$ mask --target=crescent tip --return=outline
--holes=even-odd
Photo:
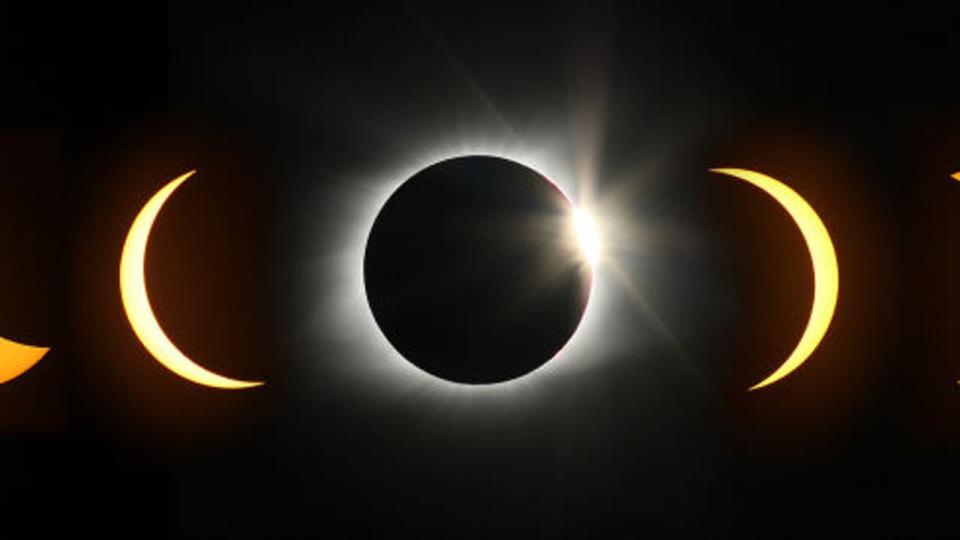
[[[953,178],[955,180],[960,181],[960,172],[957,172],[953,174],[952,173],[951,178]]]
[[[194,175],[197,171],[196,169],[192,169],[181,175],[170,182],[171,184],[178,185],[182,183]]]
[[[770,385],[780,379],[778,378],[773,380],[769,379],[764,380],[748,388],[748,392],[752,392],[761,389]]]

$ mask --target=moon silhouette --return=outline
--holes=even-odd
[[[368,304],[379,328],[393,347],[414,366],[440,379],[459,384],[488,385],[521,378],[557,356],[578,327],[590,297],[596,242],[584,239],[584,223],[577,223],[577,210],[557,185],[533,169],[512,160],[489,155],[471,155],[442,160],[419,171],[398,187],[381,209],[371,229],[364,256],[364,281]]]
[[[801,231],[810,254],[814,273],[814,296],[809,320],[805,331],[794,350],[779,368],[763,380],[749,389],[754,390],[770,385],[786,377],[804,363],[819,345],[829,328],[836,308],[839,290],[839,270],[835,251],[829,232],[816,212],[802,197],[789,187],[773,178],[754,171],[735,168],[717,168],[710,171],[743,180],[761,189],[783,206]]]
[[[25,345],[0,337],[0,384],[8,382],[18,377],[30,369],[44,357],[50,348],[47,348]]]
[[[120,263],[120,291],[125,312],[133,330],[142,344],[158,362],[171,371],[185,379],[204,386],[226,389],[243,389],[258,386],[264,383],[230,379],[199,366],[179,350],[164,332],[156,318],[149,301],[145,280],[145,257],[150,233],[155,220],[166,201],[179,186],[196,172],[191,171],[168,183],[147,202],[134,221],[128,233],[122,252]]]

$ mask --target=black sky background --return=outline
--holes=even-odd
[[[960,187],[948,178],[960,168],[957,14],[916,4],[901,8],[750,4],[427,5],[407,4],[236,3],[226,7],[171,3],[9,9],[0,22],[4,83],[0,92],[0,234],[4,245],[0,282],[0,335],[54,347],[50,355],[22,378],[0,387],[0,448],[3,514],[13,529],[163,537],[535,537],[952,536],[960,437],[960,345],[955,343],[960,320]],[[610,306],[610,331],[593,336],[605,353],[586,367],[543,380],[526,394],[454,398],[400,385],[368,368],[377,363],[332,337],[316,306],[339,298],[327,261],[351,223],[349,200],[374,176],[451,137],[506,137],[532,144],[556,131],[575,142],[590,133],[599,143],[598,193],[618,191],[619,213],[631,216],[629,233],[654,230],[655,242],[615,253],[685,353],[660,334],[646,313],[624,298]],[[200,172],[173,197],[155,230],[147,263],[157,317],[181,348],[208,368],[237,378],[269,380],[264,389],[224,393],[183,382],[150,360],[129,329],[120,305],[116,274],[123,237],[138,209],[162,183],[194,167]],[[784,359],[803,330],[811,290],[808,254],[788,217],[759,191],[705,172],[713,166],[751,167],[787,181],[816,207],[834,236],[841,268],[841,299],[832,329],[816,354],[791,377],[763,391],[745,392]]]

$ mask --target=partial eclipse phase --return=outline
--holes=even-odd
[[[201,385],[224,389],[243,389],[258,386],[264,383],[236,380],[225,377],[201,367],[181,352],[166,335],[155,316],[148,298],[145,277],[145,260],[149,237],[153,224],[166,201],[180,185],[196,172],[191,171],[170,182],[153,196],[142,209],[132,224],[123,247],[120,264],[120,287],[123,306],[132,328],[140,341],[147,350],[159,363],[180,377]]]
[[[50,349],[46,348],[21,344],[4,338],[0,338],[0,384],[8,382],[18,377],[30,369],[40,361]]]
[[[793,351],[780,367],[765,379],[750,388],[754,390],[770,385],[786,377],[804,363],[813,353],[827,333],[835,311],[839,292],[839,272],[836,254],[829,232],[816,212],[802,197],[789,187],[775,179],[755,171],[733,168],[717,168],[710,171],[745,181],[761,189],[783,206],[799,228],[805,241],[812,261],[814,277],[814,294],[810,316],[805,332]]]

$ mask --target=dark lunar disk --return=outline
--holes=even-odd
[[[425,371],[446,380],[472,384],[486,384],[509,380],[529,373],[552,358],[572,336],[582,318],[589,296],[592,271],[580,252],[573,226],[573,206],[555,185],[535,171],[514,161],[488,156],[466,156],[439,162],[418,172],[395,191],[378,214],[365,247],[364,273],[367,298],[377,323],[391,344],[408,360]]]

